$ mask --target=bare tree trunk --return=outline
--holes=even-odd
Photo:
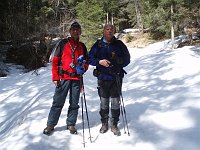
[[[114,25],[114,21],[113,12],[112,14],[111,18],[112,16],[111,20],[111,24]]]
[[[106,15],[107,15],[106,23],[109,23],[109,16],[107,11]]]
[[[31,5],[31,1],[29,0],[27,1],[26,12],[26,18],[27,16],[26,23],[27,33],[31,34],[30,33],[28,25],[30,24],[30,20],[31,8],[32,10]]]
[[[173,13],[173,4],[171,4],[171,17],[172,15],[171,20],[171,37],[172,45],[172,49],[174,49],[174,41],[175,43],[174,38],[174,28],[173,15],[174,11]]]
[[[58,7],[60,3],[60,2],[61,1],[57,0],[56,11],[56,16],[57,18],[58,11]]]
[[[141,5],[140,4],[140,0],[134,0],[135,4],[136,15],[138,27],[142,30],[143,33],[143,27],[144,29],[143,25],[142,20],[140,7]]]
[[[198,8],[198,16],[197,21],[200,26],[200,5]]]

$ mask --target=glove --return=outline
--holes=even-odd
[[[80,55],[77,60],[77,66],[83,66],[85,64],[86,60],[85,61],[83,55]]]
[[[85,61],[83,55],[82,55],[78,57],[77,62],[76,69],[77,75],[83,75],[85,71],[84,65],[86,61],[86,59]]]
[[[82,66],[76,66],[76,71],[77,75],[83,75],[85,71],[83,64]]]

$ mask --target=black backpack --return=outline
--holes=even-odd
[[[56,43],[56,44],[52,50],[51,54],[49,58],[49,62],[52,62],[52,60],[59,45],[60,45],[61,49],[60,54],[61,57],[65,44],[68,42],[68,38],[64,38],[66,39],[63,39]],[[88,53],[87,55],[87,49],[84,43],[80,42],[82,44],[84,51],[84,57],[87,57]]]

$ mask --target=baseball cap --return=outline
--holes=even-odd
[[[81,30],[81,25],[76,21],[75,21],[70,25],[70,29],[75,28],[80,28]]]

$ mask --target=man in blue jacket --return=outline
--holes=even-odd
[[[120,112],[120,97],[122,84],[122,80],[126,72],[122,68],[125,67],[130,63],[130,55],[128,50],[125,44],[121,41],[116,39],[114,35],[115,31],[115,27],[111,24],[106,24],[103,29],[103,36],[101,40],[97,40],[95,44],[92,47],[89,53],[89,64],[93,66],[97,66],[93,73],[97,77],[98,81],[98,93],[100,97],[100,111],[99,111],[101,118],[102,126],[100,129],[100,133],[104,133],[108,131],[109,125],[108,127],[109,113],[109,105],[111,101],[111,131],[116,135],[121,135],[120,131],[117,125],[119,120]]]

